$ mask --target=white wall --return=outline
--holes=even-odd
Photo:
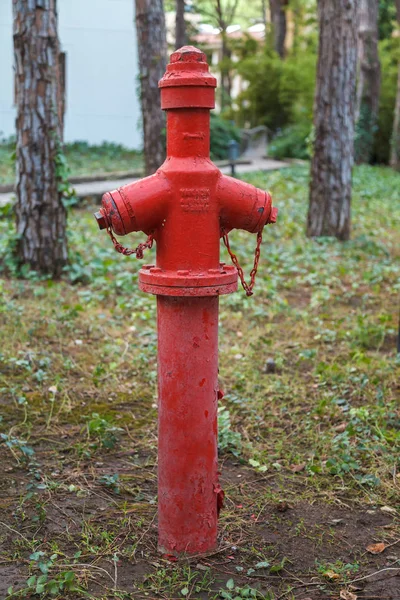
[[[138,148],[143,144],[140,126],[140,107],[136,91],[138,74],[136,32],[134,25],[133,0],[59,0],[59,34],[62,48],[67,54],[66,87],[67,91],[65,125],[65,141],[85,140],[91,143],[100,143],[104,141],[120,143],[132,148]],[[0,130],[7,136],[14,133],[15,112],[13,106],[13,72],[12,27],[11,0],[0,0]]]
[[[15,122],[15,114],[13,106],[14,90],[13,59],[12,19],[12,0],[0,0],[0,135],[7,137],[14,134]]]

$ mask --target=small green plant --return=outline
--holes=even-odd
[[[318,573],[329,580],[340,580],[344,581],[359,570],[359,564],[355,562],[356,563],[345,563],[340,560],[338,560],[334,563],[316,561],[317,571]]]
[[[7,434],[0,434],[0,443],[3,442],[7,446],[18,463],[28,463],[34,454],[34,451],[32,447],[28,445],[25,441]]]
[[[172,567],[163,568],[159,568],[147,577],[144,583],[144,589],[151,589],[154,594],[166,597],[173,597],[190,598],[192,593],[210,592],[211,586],[213,579],[209,568],[202,572],[193,569],[189,566],[183,565],[182,567],[170,568]]]
[[[30,569],[37,570],[42,574],[34,574],[27,579],[26,586],[22,589],[14,591],[13,586],[9,587],[7,593],[7,598],[29,598],[33,595],[37,595],[43,598],[50,596],[56,596],[69,591],[74,592],[82,592],[83,590],[78,584],[75,573],[71,570],[54,572],[57,567],[56,562],[58,555],[54,554],[49,557],[42,551],[36,551],[30,555]]]
[[[226,600],[240,600],[244,598],[252,598],[260,600],[273,600],[273,596],[268,592],[265,594],[254,588],[252,588],[246,585],[245,587],[236,586],[233,579],[229,579],[226,584],[226,589],[220,589],[217,598],[223,598]]]
[[[218,447],[221,452],[229,452],[235,456],[239,456],[242,450],[241,433],[232,431],[231,426],[231,420],[229,410],[223,406],[218,407]]]
[[[55,171],[58,184],[58,190],[62,195],[63,204],[67,209],[78,204],[78,199],[76,193],[69,180],[70,176],[70,170],[66,156],[60,139],[57,136],[56,140]]]
[[[96,447],[98,442],[102,446],[108,449],[113,449],[117,442],[117,434],[122,429],[112,425],[107,419],[102,417],[97,413],[93,413],[87,424],[87,428],[88,438],[96,440],[95,445]]]
[[[120,484],[119,475],[116,473],[112,475],[104,475],[100,477],[99,482],[107,487],[112,490],[115,494],[119,494],[120,492]]]
[[[346,431],[334,437],[332,448],[333,455],[327,460],[326,464],[331,474],[336,475],[344,474],[353,471],[360,470],[360,465],[356,459],[356,450],[351,441],[348,431]]]

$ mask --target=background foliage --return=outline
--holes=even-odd
[[[292,0],[287,4],[293,15],[294,37],[292,45],[286,57],[282,60],[273,49],[272,34],[268,32],[265,44],[260,44],[245,34],[241,40],[231,40],[229,45],[239,60],[231,62],[232,75],[239,74],[244,81],[243,90],[232,106],[222,115],[228,119],[233,119],[239,127],[253,127],[257,125],[265,125],[269,128],[272,141],[268,149],[269,155],[280,159],[286,157],[305,159],[309,158],[308,143],[312,129],[313,107],[317,59],[318,39],[315,2],[300,2]],[[388,0],[381,0],[379,4],[379,49],[382,76],[378,126],[372,162],[388,164],[389,158],[396,92],[398,62],[400,57],[399,38],[393,35],[396,25],[396,19],[394,3]],[[356,131],[356,145],[361,144],[366,135],[361,118]],[[248,25],[257,19],[258,9],[254,8],[253,17],[246,20]]]

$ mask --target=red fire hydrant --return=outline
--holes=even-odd
[[[224,498],[218,479],[217,447],[218,357],[218,296],[237,291],[238,270],[247,293],[251,294],[258,262],[262,230],[265,224],[275,222],[277,213],[269,194],[248,184],[222,174],[209,158],[210,142],[210,109],[214,108],[216,80],[209,72],[205,55],[198,49],[188,46],[175,51],[160,84],[162,109],[167,110],[167,159],[155,174],[104,195],[101,209],[96,215],[100,228],[107,228],[117,250],[125,254],[135,253],[139,259],[155,240],[157,247],[156,265],[145,265],[139,272],[139,286],[141,290],[157,295],[158,327],[158,389],[159,393],[158,506],[159,550],[167,554],[200,553],[215,549],[217,542],[217,514]],[[220,263],[220,237],[224,238],[229,250],[228,233],[234,227],[259,234],[251,286],[244,283],[243,274],[234,255],[230,252],[235,265]],[[112,234],[124,235],[134,231],[144,231],[148,236],[147,242],[131,252],[122,247]]]

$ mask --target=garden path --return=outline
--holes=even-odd
[[[131,177],[130,178],[84,182],[73,184],[73,186],[79,199],[89,198],[94,199],[100,199],[103,194],[107,191],[118,188],[136,180]],[[245,173],[259,171],[265,171],[274,170],[286,167],[291,163],[264,158],[259,158],[254,160],[249,164],[240,164],[236,165],[236,171],[239,175]],[[0,207],[12,203],[15,195],[14,192],[0,193]],[[221,171],[226,174],[230,174],[230,166],[221,167]]]

